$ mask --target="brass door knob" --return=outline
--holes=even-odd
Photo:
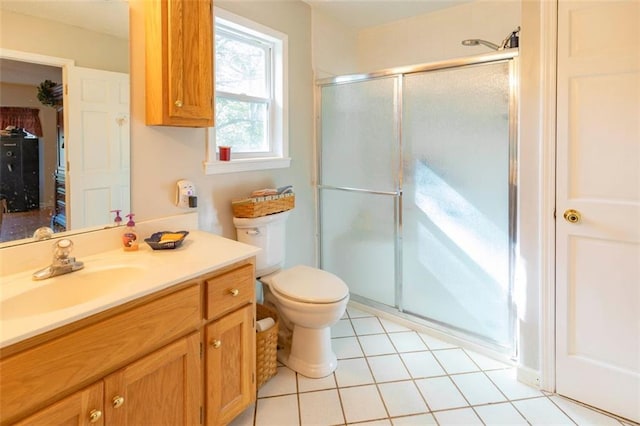
[[[230,290],[229,289],[230,294],[235,297],[236,296],[238,296],[239,292],[239,290],[235,288]]]
[[[573,209],[569,209],[564,212],[563,216],[565,220],[573,224],[578,223],[581,221],[581,214],[577,211]]]
[[[117,395],[112,400],[112,404],[113,408],[117,408],[121,407],[124,403],[124,397]]]
[[[222,342],[219,340],[215,339],[211,344],[215,349],[217,349],[221,347]]]
[[[89,414],[89,422],[91,423],[95,423],[100,420],[101,416],[102,418],[102,413],[100,410],[94,409]]]
[[[180,100],[176,100],[174,104],[175,104],[176,107],[181,108],[183,106],[183,102]]]

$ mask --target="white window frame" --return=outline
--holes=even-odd
[[[267,41],[272,45],[271,68],[268,73],[272,78],[272,99],[269,105],[269,143],[272,151],[267,154],[263,153],[231,153],[231,161],[219,161],[216,146],[215,127],[206,129],[206,157],[204,163],[205,174],[215,174],[269,169],[286,168],[290,166],[288,138],[288,36],[285,34],[220,8],[214,6],[214,26],[222,24],[240,33]]]

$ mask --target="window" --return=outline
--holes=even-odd
[[[207,174],[288,167],[290,162],[288,157],[286,87],[287,35],[215,7],[215,97],[216,127],[208,129],[208,152],[205,167]],[[231,146],[231,161],[218,161],[219,146]]]

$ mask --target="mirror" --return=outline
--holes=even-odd
[[[53,2],[38,0],[3,0],[0,4],[0,107],[38,108],[42,132],[37,139],[30,139],[21,132],[3,133],[0,180],[0,247],[33,241],[32,234],[38,227],[47,226],[69,234],[107,225],[113,221],[109,209],[128,210],[130,205],[129,170],[129,78],[128,3],[124,0],[61,0]],[[105,107],[102,121],[98,114],[82,114],[83,109],[93,111],[94,105],[88,105],[106,90],[112,91],[103,97],[118,101]],[[61,96],[61,86],[50,90],[38,89],[46,79],[75,89]],[[81,92],[94,97],[91,101],[74,95]],[[96,180],[95,170],[102,170],[101,181]],[[10,112],[3,108],[3,123]],[[96,80],[102,85],[88,86]],[[47,102],[55,94],[56,102]],[[94,188],[86,184],[94,180]]]

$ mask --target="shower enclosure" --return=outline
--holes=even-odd
[[[515,311],[513,300],[514,253],[515,247],[517,117],[515,93],[517,48],[485,55],[363,75],[344,76],[319,81],[320,118],[318,152],[319,241],[321,267],[341,277],[349,286],[352,299],[426,324],[452,334],[486,344],[508,355],[513,355]]]

